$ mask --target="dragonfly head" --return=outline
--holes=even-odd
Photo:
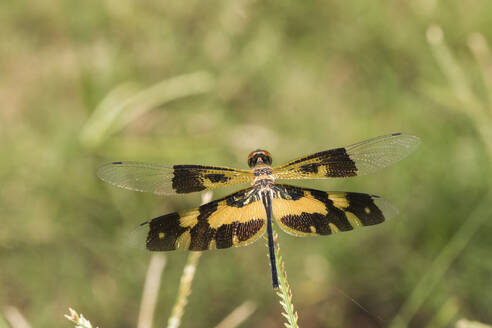
[[[250,168],[254,168],[256,165],[261,164],[271,165],[272,161],[272,159],[271,154],[267,151],[258,149],[249,154],[248,159],[248,164]]]

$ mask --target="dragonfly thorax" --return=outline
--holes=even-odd
[[[269,165],[263,164],[257,164],[253,170],[254,178],[255,176],[254,180],[253,185],[263,190],[264,189],[269,189],[272,184],[273,186],[274,182],[273,171],[271,167]]]
[[[274,184],[274,179],[272,178],[268,178],[262,177],[264,178],[259,178],[257,177],[254,182],[254,185],[255,189],[260,190],[258,191],[270,190]]]

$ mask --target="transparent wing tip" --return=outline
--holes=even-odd
[[[399,214],[398,208],[389,201],[383,198],[378,196],[372,195],[373,200],[376,206],[380,209],[384,216],[385,220],[389,220],[395,217]]]
[[[395,142],[406,150],[403,154],[407,155],[416,150],[416,148],[422,143],[421,139],[417,136],[411,134],[400,132],[398,133],[394,133],[390,135],[394,137],[395,137]]]
[[[148,226],[149,221],[146,221],[136,227],[128,234],[127,245],[131,248],[135,249],[146,250],[146,242],[149,229],[149,224]]]
[[[112,163],[107,163],[100,166],[97,170],[96,175],[102,180],[109,183],[112,183],[110,179],[109,180],[109,175],[111,175],[114,168],[114,167],[120,165],[118,164],[122,164],[122,162],[110,162]]]

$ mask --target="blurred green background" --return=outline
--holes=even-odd
[[[167,212],[193,207],[200,203],[200,195],[160,197],[118,189],[96,179],[96,168],[107,161],[134,160],[182,164],[206,164],[246,168],[246,157],[253,149],[264,148],[273,153],[274,165],[313,152],[350,144],[379,135],[402,131],[421,136],[423,144],[406,160],[375,174],[358,178],[296,183],[320,189],[366,192],[385,196],[401,210],[397,218],[382,225],[322,238],[294,238],[277,229],[301,327],[454,327],[460,318],[491,323],[492,229],[490,158],[492,151],[492,28],[492,1],[427,0],[403,1],[198,1],[65,0],[19,1],[0,1],[0,297],[0,325],[12,324],[12,312],[19,313],[34,327],[73,327],[63,316],[71,305],[100,327],[135,327],[150,253],[129,245],[129,234],[138,223]],[[205,252],[200,259],[181,327],[213,327],[246,300],[257,306],[241,327],[280,327],[284,320],[278,300],[272,290],[265,242],[261,241],[248,247]],[[156,327],[165,326],[173,305],[187,252],[167,253],[154,321]],[[215,191],[214,199],[237,189]],[[367,313],[350,301],[350,297],[362,305]]]

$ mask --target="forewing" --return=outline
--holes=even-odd
[[[177,249],[186,249],[194,251],[201,251],[211,249],[219,249],[233,247],[244,246],[253,242],[263,235],[266,225],[266,212],[259,197],[251,187],[240,191],[218,200],[213,201],[191,210],[164,215],[142,224],[142,228],[148,230],[146,242],[146,249],[153,251],[169,251]]]
[[[392,217],[396,216],[398,212],[394,206],[383,198],[373,195],[348,192],[327,192],[311,189],[307,189],[286,185],[276,185],[272,202],[273,214],[277,222],[284,231],[295,236],[306,236],[327,235],[341,231],[348,231],[358,227],[379,224]]]
[[[358,176],[368,174],[390,165],[406,157],[417,148],[420,143],[420,139],[413,135],[402,133],[396,133],[378,137],[357,143],[350,146],[333,149],[317,153],[291,161],[273,169],[273,176],[277,179],[298,179],[305,178],[309,179],[335,177],[347,177]]]
[[[252,173],[249,171],[229,168],[197,165],[175,165],[171,166],[154,163],[132,162],[115,162],[106,164],[100,167],[97,173],[98,177],[104,181],[119,187],[136,191],[149,192],[160,195],[164,194],[189,193],[230,185],[240,184],[250,182],[253,178]]]

